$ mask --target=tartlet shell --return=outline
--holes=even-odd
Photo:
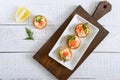
[[[37,15],[37,16],[34,17],[33,22],[32,22],[34,27],[38,29],[42,29],[46,27],[47,23],[47,20],[45,16],[41,15]],[[45,20],[46,23],[45,26],[40,27],[42,28],[37,27],[34,23],[36,21],[36,17],[38,16],[42,16]]]
[[[79,45],[78,46],[73,48],[69,46],[69,42],[68,44],[69,40],[67,39],[66,43],[69,48],[72,49],[78,49],[76,48],[80,47],[81,42],[80,38],[76,35],[72,35],[78,37],[79,41]]]
[[[62,48],[68,48],[71,56],[70,55],[70,59],[66,59],[66,61],[69,61],[72,57],[72,51],[69,47],[65,46],[61,47]],[[58,55],[58,59],[62,61],[64,60]]]
[[[90,27],[91,26],[87,25],[88,30],[89,30],[87,34],[84,36],[79,36],[79,35],[76,30],[77,26],[82,24],[84,23],[80,23],[76,25],[75,30],[76,35],[81,38],[84,38],[88,36],[90,32]]]

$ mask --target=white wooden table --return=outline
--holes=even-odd
[[[86,10],[91,14],[94,12],[95,8],[99,2],[100,0],[11,0],[2,0],[4,1],[0,1],[0,80],[56,80],[56,78],[42,66],[31,57],[38,51],[38,50],[50,37],[59,27],[64,21],[79,4],[83,6],[85,10]],[[120,28],[120,9],[119,11],[120,5],[119,6],[120,0],[109,0],[109,1],[112,5],[112,11],[108,14],[99,20],[99,21],[110,33],[104,40],[93,52],[84,62],[70,77],[69,80],[120,80]],[[14,19],[14,15],[16,10],[19,6],[24,6],[31,11],[32,14],[29,19],[22,23],[16,23]],[[47,17],[48,23],[47,27],[45,29],[39,30],[34,28],[31,23],[33,18],[36,14],[41,14]],[[34,36],[35,40],[34,41],[24,40],[26,37],[25,27],[31,28],[33,32],[34,30]]]

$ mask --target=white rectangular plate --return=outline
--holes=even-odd
[[[95,37],[99,31],[99,29],[83,18],[77,14],[76,14],[66,28],[58,40],[55,45],[52,49],[49,54],[49,56],[61,64],[67,68],[71,70],[75,69],[74,68],[77,64],[85,52],[86,50],[89,46],[92,41]],[[57,52],[60,47],[68,45],[66,44],[67,38],[68,35],[72,35],[75,34],[75,26],[80,23],[85,23],[87,22],[90,26],[90,34],[85,38],[80,38],[81,42],[81,44],[79,48],[72,50],[73,55],[72,53],[72,59],[68,61],[64,62],[59,60],[57,56]]]

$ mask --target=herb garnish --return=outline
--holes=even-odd
[[[73,36],[69,35],[68,38],[70,40],[75,40],[75,36]]]
[[[40,22],[42,20],[42,16],[36,16],[36,22]]]
[[[26,28],[25,29],[28,36],[28,37],[24,39],[28,40],[34,40],[33,35],[33,33],[30,29]]]
[[[62,52],[61,48],[58,52],[60,57],[61,57]]]
[[[64,57],[62,58],[65,63],[66,61],[66,57]]]
[[[86,24],[82,24],[84,25],[82,26],[85,33],[86,35],[87,31],[87,24],[89,23],[84,23]]]

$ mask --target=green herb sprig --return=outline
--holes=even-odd
[[[36,16],[36,22],[40,22],[42,20],[42,16]]]
[[[61,58],[63,59],[63,62],[66,62],[66,57]]]
[[[30,29],[26,28],[25,29],[28,36],[28,37],[24,39],[26,40],[34,40],[33,35],[33,33]]]
[[[68,40],[75,40],[75,36],[69,35],[68,38]]]
[[[86,35],[87,31],[87,24],[89,23],[85,23],[84,25],[83,23],[83,29]]]

